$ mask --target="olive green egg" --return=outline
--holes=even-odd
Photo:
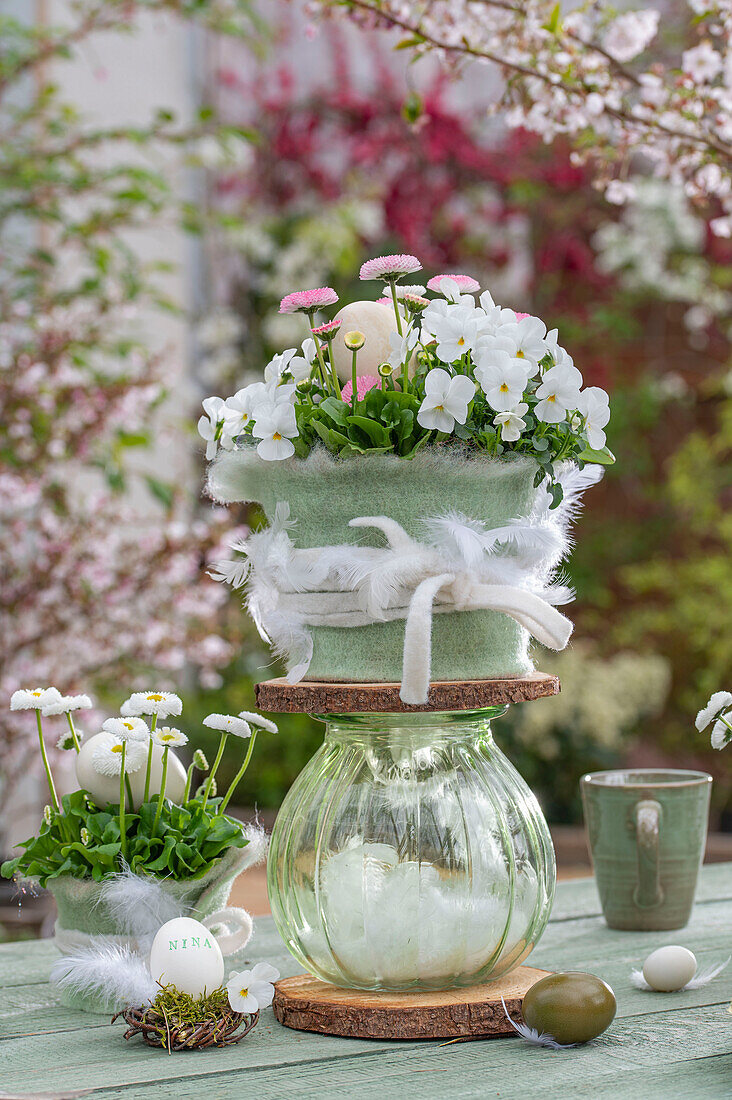
[[[522,1004],[523,1017],[526,1024],[540,1033],[546,1033],[562,1044],[585,1043],[599,1036],[609,1027],[615,1016],[617,1007],[615,995],[607,983],[595,975],[580,972],[553,973],[535,983],[525,994]]]

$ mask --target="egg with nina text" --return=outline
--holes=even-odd
[[[224,961],[219,945],[213,933],[200,922],[191,917],[179,917],[166,922],[157,932],[152,944],[149,963],[152,978],[163,986],[172,985],[180,991],[195,997],[210,993],[222,986],[224,975]]]

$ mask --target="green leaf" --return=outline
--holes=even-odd
[[[328,397],[321,402],[318,408],[323,411],[333,420],[338,424],[342,426],[346,426],[348,422],[348,416],[349,406],[341,400],[332,397]]]
[[[614,464],[616,460],[614,455],[606,445],[600,450],[596,450],[589,447],[580,452],[577,458],[584,462],[606,465]]]
[[[364,416],[356,415],[352,415],[347,418],[347,423],[355,426],[361,429],[368,437],[373,444],[378,447],[388,446],[390,441],[389,437],[389,433],[385,427],[376,421]]]

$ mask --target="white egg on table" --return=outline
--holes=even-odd
[[[95,748],[102,744],[113,744],[116,740],[112,734],[106,731],[102,731],[84,742],[75,760],[76,777],[80,788],[86,790],[98,805],[104,806],[108,803],[118,804],[119,800],[119,778],[101,775],[95,768],[92,759]],[[182,801],[186,780],[186,771],[181,762],[172,750],[168,750],[168,760],[166,784],[166,797],[177,804]],[[157,795],[162,781],[162,763],[163,747],[154,744],[151,772],[150,795]],[[143,801],[146,770],[146,763],[129,777],[134,809],[138,809]]]
[[[643,965],[643,975],[646,981],[654,990],[664,992],[672,992],[682,989],[695,975],[697,968],[697,960],[691,951],[681,946],[675,945],[670,945],[658,949],[648,956]]]
[[[152,944],[149,962],[151,977],[162,985],[172,984],[180,991],[195,997],[212,992],[221,986],[224,978],[224,961],[219,945],[213,933],[200,922],[191,917],[178,917],[167,922],[157,931]]]

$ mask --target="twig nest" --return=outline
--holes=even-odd
[[[643,965],[643,976],[648,984],[654,990],[664,992],[673,992],[683,988],[695,975],[697,967],[697,960],[691,951],[681,946],[675,945],[670,945],[658,949],[650,954]]]
[[[390,335],[398,332],[393,308],[373,301],[357,301],[344,306],[334,318],[341,321],[341,332],[349,333],[355,330],[364,336],[364,344],[358,352],[357,369],[359,375],[377,376],[379,364],[388,359],[393,350],[390,341]],[[345,382],[351,378],[352,366],[352,352],[343,340],[337,336],[332,345],[332,360],[340,379]]]
[[[568,972],[548,975],[533,985],[523,997],[522,1012],[525,1023],[538,1032],[550,1035],[559,1043],[564,1045],[584,1043],[596,1038],[608,1028],[615,1017],[617,1006],[615,996],[609,985],[595,975],[578,972]]]
[[[248,1014],[234,1011],[229,1004],[226,991],[220,988],[207,997],[193,998],[170,986],[161,990],[153,1002],[145,1006],[127,1008],[112,1018],[112,1024],[121,1015],[129,1027],[124,1036],[126,1041],[140,1035],[148,1045],[169,1051],[177,1051],[221,1047],[236,1044],[255,1027],[259,1019],[259,1012]]]
[[[101,775],[95,768],[92,759],[95,748],[102,744],[113,745],[116,740],[112,733],[101,731],[84,742],[75,760],[76,777],[80,788],[86,790],[97,805],[104,806],[109,803],[115,804],[119,803],[119,778]],[[185,791],[186,771],[178,757],[169,748],[166,787],[166,797],[175,802],[181,803]],[[133,798],[133,808],[137,810],[142,803],[144,794],[146,767],[145,763],[141,768],[128,776]],[[155,743],[153,750],[150,790],[151,796],[158,794],[162,780],[162,762],[163,748]]]

